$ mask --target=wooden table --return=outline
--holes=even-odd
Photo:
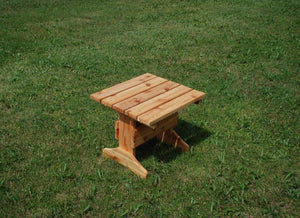
[[[173,129],[177,124],[179,110],[193,103],[199,104],[201,99],[205,96],[205,93],[193,89],[154,75],[147,73],[137,77],[90,95],[90,98],[119,112],[119,119],[115,123],[115,136],[119,141],[119,148],[106,148],[102,151],[104,155],[115,160],[131,170],[139,176],[143,178],[147,178],[148,172],[139,162],[135,157],[135,148],[154,137],[156,137],[164,143],[173,145],[187,151],[189,150],[189,145],[181,139],[177,133]]]

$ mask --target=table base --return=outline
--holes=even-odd
[[[108,157],[116,161],[129,169],[142,178],[147,178],[148,172],[140,163],[135,156],[135,148],[154,137],[157,137],[163,143],[167,144],[172,145],[176,148],[179,148],[185,151],[189,151],[189,145],[172,129],[177,125],[178,117],[178,112],[165,119],[161,121],[156,124],[155,128],[151,128],[138,122],[131,118],[119,112],[119,120],[115,122],[115,135],[116,139],[119,139],[119,147],[115,148],[104,148],[103,151],[104,156]]]

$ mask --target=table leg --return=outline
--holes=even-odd
[[[157,137],[163,143],[169,144],[170,145],[174,145],[175,148],[180,148],[185,151],[189,151],[190,148],[188,144],[172,129],[170,129],[165,131],[164,131],[160,133]]]
[[[115,136],[119,141],[119,148],[107,148],[103,149],[103,154],[108,157],[118,162],[128,168],[136,174],[143,178],[147,178],[148,172],[139,162],[135,157],[135,148],[147,141],[156,136],[160,140],[164,143],[171,145],[174,145],[175,148],[181,148],[182,150],[189,151],[189,145],[185,142],[182,139],[173,129],[173,128],[177,123],[178,114],[174,114],[164,120],[160,121],[157,125],[157,129],[152,129],[149,127],[139,123],[131,118],[125,115],[120,113],[119,115],[120,119],[115,123]]]
[[[117,148],[106,148],[103,150],[103,154],[108,157],[118,162],[131,170],[136,174],[142,178],[146,178],[148,174],[148,172],[139,162],[135,157],[135,151],[134,136],[136,128],[136,121],[120,113],[120,115],[119,113],[120,118],[118,122],[118,133],[119,143],[119,147]]]

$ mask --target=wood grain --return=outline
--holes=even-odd
[[[133,144],[134,131],[136,123],[136,121],[128,117],[123,114],[119,114],[119,147],[128,152],[132,154],[135,154],[135,152]]]
[[[151,110],[159,106],[160,105],[165,103],[187,92],[192,90],[192,89],[182,85],[179,86],[169,91],[155,97],[149,100],[135,106],[125,111],[125,114],[129,116],[134,119],[137,119],[138,116]]]
[[[151,126],[163,119],[185,107],[193,103],[198,101],[204,97],[205,93],[196,90],[192,90],[188,92],[173,99],[172,100],[160,105],[157,107],[153,108],[147,112],[142,114],[137,117],[137,121],[138,121],[146,125]]]
[[[157,77],[155,78],[142,83],[130,88],[113,95],[109,97],[105,98],[101,100],[101,103],[109,107],[111,107],[115,104],[119,102],[129,98],[138,94],[144,91],[152,88],[160,84],[167,82],[167,80],[160,77]]]
[[[169,145],[173,145],[175,148],[179,148],[183,150],[184,151],[189,151],[190,149],[189,145],[172,129],[171,129],[164,131],[160,133],[157,137],[163,143],[165,143]]]
[[[119,147],[117,148],[111,148],[113,149],[107,148],[103,149],[103,153],[105,156],[110,158],[116,161],[124,166],[128,168],[140,177],[142,178],[146,178],[148,174],[148,172],[139,162],[135,157],[133,154],[131,154],[128,152]]]
[[[145,73],[147,74],[144,74],[134,78],[118,84],[111,87],[98,92],[94,93],[90,95],[91,99],[92,99],[100,103],[103,98],[113,95],[127,89],[132,87],[149,80],[155,78],[156,76],[149,73]]]
[[[142,144],[156,136],[160,133],[160,132],[165,131],[174,127],[177,125],[178,117],[178,113],[176,113],[165,119],[157,123],[157,128],[153,129],[145,125],[142,125],[138,126],[134,134],[134,147],[137,147]]]
[[[154,97],[164,93],[178,86],[179,86],[179,84],[171,81],[168,81],[148,90],[142,92],[138,94],[120,102],[113,105],[113,109],[122,113],[123,113],[128,109],[144,102]]]

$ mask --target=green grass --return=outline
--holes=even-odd
[[[299,37],[300,5],[298,0],[195,1],[45,1],[0,0],[0,217],[39,216],[126,216],[158,217],[237,216],[300,216],[300,179],[299,124],[300,112]],[[124,167],[102,157],[102,148],[115,147],[119,144],[114,138],[114,121],[118,118],[117,113],[91,100],[89,94],[147,72],[175,81],[207,93],[206,98],[200,106],[193,105],[183,110],[176,130],[191,146],[191,152],[183,153],[153,140],[140,147],[137,152],[139,160],[150,173],[148,179],[142,180]]]

